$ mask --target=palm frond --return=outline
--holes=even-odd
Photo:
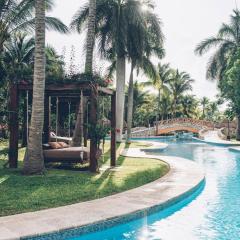
[[[204,40],[199,44],[197,46],[195,50],[195,53],[201,56],[202,55],[209,51],[212,47],[216,47],[225,42],[225,39],[214,37],[210,37],[212,38],[208,38]]]

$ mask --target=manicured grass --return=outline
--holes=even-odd
[[[143,159],[118,157],[118,167],[114,171],[106,167],[109,166],[109,143],[106,143],[104,157],[101,163],[104,170],[99,174],[92,174],[88,172],[72,171],[48,169],[45,175],[41,176],[23,176],[20,170],[11,170],[2,168],[5,157],[0,154],[0,216],[32,211],[65,205],[99,198],[117,193],[137,187],[155,180],[168,172],[169,168],[166,163],[152,159]],[[134,143],[126,147],[136,147],[143,145]],[[118,146],[118,153],[124,147],[124,143]],[[20,152],[20,160],[23,158],[24,148]],[[1,144],[0,150],[6,145]]]

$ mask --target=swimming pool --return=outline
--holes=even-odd
[[[240,213],[239,209],[240,205],[240,153],[230,151],[225,147],[206,144],[195,141],[176,141],[170,138],[162,138],[157,141],[163,141],[169,144],[169,148],[150,154],[177,156],[183,157],[196,162],[203,166],[206,172],[206,184],[200,195],[199,192],[201,189],[192,196],[178,204],[167,209],[128,223],[118,225],[114,227],[95,233],[88,234],[80,237],[69,238],[66,240],[125,240],[129,239],[134,240],[156,240],[160,239],[167,240],[173,240],[177,239],[184,240],[240,240]]]

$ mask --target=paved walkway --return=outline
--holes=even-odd
[[[223,145],[234,146],[239,146],[240,144],[240,142],[234,142],[223,140],[218,136],[218,130],[213,130],[215,131],[208,131],[204,136],[204,140],[201,140],[207,143],[211,143]]]
[[[64,230],[98,223],[107,219],[113,219],[124,216],[129,214],[148,209],[152,207],[161,205],[171,200],[176,199],[197,186],[204,180],[204,174],[201,168],[194,162],[180,158],[172,157],[152,156],[138,149],[128,149],[123,152],[123,155],[134,157],[146,157],[165,160],[170,165],[171,169],[167,175],[156,181],[135,189],[111,196],[91,201],[71,205],[62,207],[35,212],[3,217],[0,218],[0,240],[16,240],[25,237],[41,235],[47,233],[56,232]]]
[[[240,152],[240,147],[229,147],[229,151],[230,150],[237,152]]]

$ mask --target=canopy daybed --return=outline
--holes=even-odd
[[[45,108],[44,121],[43,140],[43,144],[49,143],[51,136],[50,137],[51,115],[51,98],[56,98],[67,99],[68,102],[73,101],[80,100],[80,96],[87,97],[90,102],[89,123],[93,125],[97,125],[97,102],[95,96],[111,96],[111,166],[116,166],[116,94],[114,90],[102,87],[95,83],[85,82],[69,83],[57,84],[47,84],[45,88]],[[22,82],[10,85],[9,117],[9,129],[10,133],[9,150],[9,168],[17,168],[18,164],[18,150],[19,128],[19,120],[18,116],[19,108],[19,94],[23,93],[27,96],[32,94],[33,87],[32,84],[22,81]],[[67,149],[48,150],[44,149],[46,160],[50,159],[52,160],[57,159],[60,154],[64,161],[78,159],[83,149],[80,147],[79,149],[65,148]],[[94,163],[98,155],[97,143],[90,138],[90,151],[85,149],[88,156]],[[27,100],[24,112],[27,112],[27,106],[29,102],[28,98]],[[27,114],[26,120],[28,123],[28,112]],[[85,140],[85,148],[86,146],[86,138]],[[26,126],[29,124],[23,124]]]

